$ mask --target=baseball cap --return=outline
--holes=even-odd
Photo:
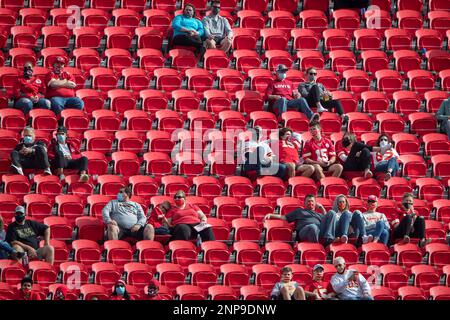
[[[66,59],[65,58],[61,56],[57,56],[53,62],[53,63],[57,63],[56,62],[65,64],[66,63]]]
[[[63,126],[59,126],[57,129],[57,132],[62,132],[67,134],[67,128]]]
[[[369,195],[371,196],[368,196],[368,201],[377,202],[378,202],[378,200],[377,196],[373,195]]]
[[[285,72],[289,70],[284,64],[279,64],[276,68],[276,72]]]
[[[324,267],[320,264],[316,264],[315,266],[314,264],[313,271],[317,271],[315,270],[322,268],[320,269],[324,270]]]
[[[16,214],[20,213],[24,215],[25,213],[25,208],[22,206],[17,206],[15,209],[15,214]]]

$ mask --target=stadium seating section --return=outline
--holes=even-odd
[[[194,3],[199,18],[206,14],[209,1],[140,0],[0,0],[0,128],[0,170],[1,180],[0,209],[7,226],[11,222],[15,206],[25,204],[28,217],[49,224],[57,258],[54,266],[31,260],[28,270],[11,260],[0,260],[0,299],[12,298],[21,278],[28,272],[36,282],[34,289],[44,297],[54,294],[55,283],[69,284],[73,270],[80,270],[82,286],[69,291],[69,299],[107,299],[115,282],[122,276],[132,297],[140,299],[151,276],[157,277],[162,285],[160,293],[170,299],[269,299],[268,292],[279,279],[281,267],[288,265],[293,269],[294,279],[302,285],[310,282],[314,263],[323,263],[327,280],[335,272],[331,258],[344,256],[351,269],[355,268],[379,285],[373,289],[374,299],[450,299],[450,248],[446,239],[450,226],[450,151],[447,136],[440,133],[433,115],[450,92],[450,5],[448,1],[430,0],[421,1],[381,0],[373,2],[382,10],[331,10],[333,2],[312,0],[222,0],[222,14],[230,21],[234,31],[232,52],[228,54],[218,50],[207,50],[203,61],[198,61],[191,50],[171,47],[171,19],[185,3]],[[277,118],[265,109],[264,91],[278,63],[289,65],[288,79],[298,83],[304,80],[306,67],[318,68],[318,78],[342,103],[349,120],[344,126],[332,113],[320,117],[324,133],[338,144],[343,131],[350,131],[370,144],[382,133],[391,134],[400,155],[401,174],[386,183],[378,178],[363,184],[360,177],[326,178],[318,182],[298,177],[285,182],[272,176],[253,180],[241,176],[236,153],[248,130],[257,125],[274,132],[280,127],[288,126],[299,132],[307,131],[307,119],[293,110]],[[282,221],[262,221],[263,216],[270,212],[286,213],[302,205],[305,194],[316,193],[319,202],[329,209],[333,198],[341,190],[348,190],[352,210],[364,208],[364,200],[375,191],[381,197],[379,211],[390,217],[404,192],[415,192],[415,208],[426,218],[426,234],[433,241],[422,249],[414,243],[388,248],[381,244],[367,244],[357,249],[353,243],[324,247],[320,244],[296,243],[292,225]],[[101,210],[107,201],[115,197],[119,188],[131,184],[134,198],[147,212],[181,189],[188,193],[188,202],[199,205],[210,219],[217,241],[202,243],[199,248],[191,241],[166,242],[167,237],[157,236],[156,241],[105,241]],[[64,181],[35,172],[31,176],[11,175],[9,153],[20,138],[20,132],[28,123],[35,128],[38,138],[49,144],[58,122],[62,121],[89,161],[90,182],[79,183],[77,177],[68,174]],[[65,110],[59,120],[49,110],[33,110],[26,116],[19,110],[11,109],[13,84],[26,60],[36,62],[35,73],[42,78],[49,69],[51,57],[63,55],[70,60],[67,70],[76,76],[78,97],[84,101],[86,110]],[[239,137],[225,134],[229,129],[241,129]],[[230,153],[232,159],[223,164],[219,159]],[[198,135],[197,124],[209,133]],[[308,131],[301,138],[309,139]]]

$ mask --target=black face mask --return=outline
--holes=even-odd
[[[16,215],[15,217],[15,221],[19,223],[22,223],[25,219],[25,215]]]
[[[31,68],[24,68],[24,77],[28,79],[32,77],[33,71],[33,69]]]
[[[408,203],[404,203],[402,204],[404,208],[409,209],[411,208],[412,204]]]
[[[348,137],[344,137],[346,138],[343,138],[342,143],[343,147],[346,148],[351,144],[350,139]]]
[[[211,11],[213,15],[215,15],[219,14],[220,10],[220,8],[213,7]]]

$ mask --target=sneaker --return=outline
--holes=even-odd
[[[373,177],[373,173],[369,170],[365,173],[364,178],[369,179]]]
[[[11,167],[17,174],[24,175],[23,169],[20,167],[14,166],[16,165],[11,165]]]
[[[341,242],[344,243],[348,243],[348,236],[347,235],[343,235],[341,238]]]
[[[318,113],[317,113],[313,114],[313,115],[310,120],[310,123],[317,122],[319,122],[320,116]]]
[[[44,171],[44,174],[48,175],[52,175],[51,169],[50,168],[46,168]]]
[[[87,174],[81,174],[80,177],[79,182],[84,183],[88,182],[89,180],[89,175]]]
[[[64,174],[60,174],[59,177],[60,181],[64,181],[65,179],[65,175]]]
[[[363,245],[364,244],[374,241],[373,240],[373,236],[371,235],[364,235],[366,236],[362,236]]]
[[[320,113],[327,112],[328,110],[322,106],[320,106],[317,108],[317,112]]]
[[[341,238],[340,237],[336,237],[333,241],[333,243],[336,243],[341,242]]]
[[[392,177],[391,173],[389,172],[388,171],[385,175],[385,176],[384,180],[387,181]]]
[[[424,239],[420,240],[419,245],[419,247],[423,248],[427,245],[432,242],[432,239],[430,238],[428,239]]]
[[[403,239],[403,243],[407,244],[410,243],[410,237],[406,235],[405,235]]]

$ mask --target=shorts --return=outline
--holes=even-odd
[[[276,300],[284,300],[281,294],[277,296]],[[296,300],[294,295],[291,295],[291,300]]]
[[[36,250],[37,255],[37,259],[39,260],[43,260],[44,259],[43,254],[43,248],[40,248]]]
[[[144,238],[144,231],[145,227],[141,227],[138,231],[134,232],[131,231],[131,229],[120,229],[119,235],[119,239],[123,239],[129,237],[134,238],[138,240],[143,240]]]
[[[223,41],[224,37],[214,37],[214,39],[213,39],[217,45],[221,45],[219,44]]]
[[[155,235],[170,235],[170,230],[166,227],[159,227],[154,229],[155,233]]]

